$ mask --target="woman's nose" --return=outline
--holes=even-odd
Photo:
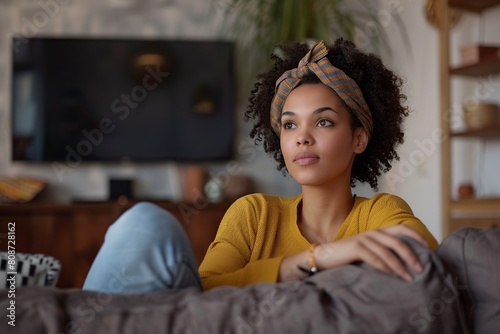
[[[309,130],[307,129],[302,129],[297,132],[296,142],[297,146],[306,145],[311,145],[313,142],[314,141]]]

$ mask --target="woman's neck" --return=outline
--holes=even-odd
[[[354,205],[354,201],[349,183],[348,185],[333,187],[315,187],[303,186],[302,191],[303,195],[301,209],[299,213],[299,227],[309,235],[315,235],[318,236],[307,239],[319,239],[323,238],[324,242],[331,241],[337,233],[340,227]],[[322,242],[320,239],[316,241]]]

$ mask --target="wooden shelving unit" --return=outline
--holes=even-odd
[[[500,2],[496,0],[476,0],[472,1],[468,0],[449,0],[448,3],[450,7],[454,7],[455,8],[473,12],[481,12],[486,9],[494,6],[498,4]]]
[[[500,138],[500,125],[496,124],[484,129],[455,132],[450,129],[451,91],[451,76],[469,76],[474,77],[500,73],[500,58],[493,57],[471,65],[454,67],[450,67],[450,38],[449,23],[447,19],[441,19],[439,29],[440,67],[440,87],[441,128],[444,135],[449,140],[443,140],[441,144],[442,206],[442,228],[444,237],[455,230],[467,226],[486,227],[500,226],[500,198],[476,198],[457,200],[453,198],[451,189],[453,168],[451,163],[452,157],[451,142],[456,138],[472,139],[477,138]],[[438,8],[440,18],[448,18],[450,7],[472,12],[480,13],[489,8],[500,5],[500,0],[440,0]]]
[[[500,57],[495,58],[484,60],[479,63],[463,66],[452,68],[450,68],[450,74],[454,75],[469,76],[473,76],[473,77],[486,75],[492,73],[496,73],[500,72]]]
[[[486,198],[480,199],[473,198],[469,199],[455,200],[450,203],[450,208],[452,212],[469,212],[467,213],[476,212],[496,212],[500,213],[500,208],[499,204],[500,202],[500,198]]]
[[[500,137],[500,124],[494,124],[485,128],[474,130],[468,130],[457,132],[451,132],[451,136],[456,137],[464,137],[485,138],[489,138]]]

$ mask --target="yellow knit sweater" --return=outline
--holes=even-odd
[[[280,197],[261,194],[252,194],[239,199],[229,208],[221,222],[215,239],[210,246],[200,267],[199,272],[205,289],[226,285],[241,286],[262,282],[277,282],[280,264],[283,258],[307,250],[310,246],[309,241],[303,237],[297,225],[297,206],[301,201],[302,195],[291,197]],[[396,225],[402,223],[416,229],[428,242],[431,248],[436,249],[439,244],[420,220],[414,216],[410,208],[406,202],[397,196],[386,194],[378,194],[372,198],[356,197],[354,205],[352,209],[341,226],[334,240],[340,240],[370,230]]]

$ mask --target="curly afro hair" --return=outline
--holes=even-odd
[[[356,155],[351,172],[351,186],[355,186],[356,181],[368,183],[373,189],[378,190],[378,177],[391,169],[393,159],[400,160],[395,148],[404,142],[404,134],[401,129],[404,118],[410,113],[408,107],[404,105],[407,97],[400,91],[404,81],[393,72],[385,67],[380,59],[376,55],[360,52],[352,42],[339,38],[332,46],[328,46],[329,52],[327,57],[332,65],[342,70],[358,84],[370,109],[373,120],[373,134],[371,140],[363,153]],[[279,46],[278,50],[281,56],[275,54],[271,55],[274,65],[269,71],[259,75],[249,98],[249,104],[245,113],[246,121],[253,120],[254,125],[250,133],[251,138],[255,140],[256,144],[263,142],[264,150],[275,158],[278,163],[277,169],[287,173],[286,167],[280,146],[280,140],[271,127],[270,114],[272,100],[275,92],[275,82],[285,71],[296,67],[300,60],[310,49],[308,45],[299,43]],[[312,74],[303,79],[302,84],[309,83],[320,83],[319,78]],[[353,130],[361,124],[352,111],[350,110]]]

